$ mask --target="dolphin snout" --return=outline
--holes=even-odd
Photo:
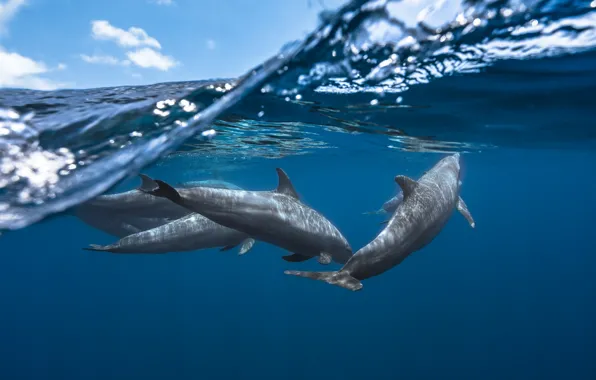
[[[453,153],[452,158],[456,167],[458,171],[461,169],[461,162],[460,153],[458,152],[454,154]]]

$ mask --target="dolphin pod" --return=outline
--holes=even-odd
[[[188,209],[179,206],[165,199],[152,196],[140,190],[136,189],[122,193],[103,195],[76,207],[71,213],[90,226],[103,231],[118,238],[122,238],[137,233],[155,228],[179,219],[191,213]],[[204,187],[241,189],[235,185],[221,180],[206,180],[204,181],[195,181],[182,183],[176,186],[185,188]],[[148,176],[141,174],[140,178],[145,186],[152,181]]]
[[[379,275],[398,265],[412,253],[419,250],[431,242],[439,233],[447,222],[454,208],[463,214],[473,228],[475,223],[466,205],[459,195],[461,183],[460,178],[460,157],[457,153],[441,160],[417,181],[405,176],[396,176],[395,180],[401,188],[405,198],[397,208],[386,226],[375,239],[358,251],[339,271],[326,272],[286,271],[285,274],[319,280],[354,291],[361,290],[363,286],[360,281]]]
[[[158,197],[166,198],[183,207],[200,214],[223,226],[240,231],[255,239],[275,245],[289,251],[290,255],[282,256],[288,262],[302,262],[317,256],[320,264],[329,264],[332,260],[343,265],[352,255],[352,250],[348,242],[338,229],[320,213],[301,202],[295,189],[286,173],[277,167],[278,185],[274,191],[254,191],[208,188],[174,188],[162,181],[156,179],[154,188],[142,186],[141,190]]]
[[[174,187],[165,182],[141,174],[142,184],[133,194],[144,201],[127,202],[134,205],[138,202],[157,206],[158,211],[147,209],[131,214],[140,219],[159,218],[161,210],[184,215],[177,219],[149,228],[144,228],[131,216],[129,230],[138,229],[113,244],[105,246],[91,245],[90,250],[124,253],[160,253],[222,247],[222,251],[241,245],[240,254],[245,254],[257,240],[273,244],[291,253],[282,257],[289,262],[301,262],[317,257],[319,263],[326,265],[333,261],[344,265],[339,271],[318,272],[286,270],[284,274],[318,280],[356,292],[363,288],[362,281],[381,274],[400,264],[405,258],[429,244],[443,228],[456,208],[474,229],[475,222],[460,194],[460,154],[456,153],[442,159],[417,180],[399,174],[394,179],[400,189],[397,195],[386,202],[378,213],[393,213],[384,229],[369,243],[353,254],[349,243],[337,228],[320,213],[303,203],[286,173],[277,167],[278,187],[270,191],[248,191],[226,184],[219,186],[197,186],[193,183]],[[129,206],[129,210],[138,210],[137,206]]]

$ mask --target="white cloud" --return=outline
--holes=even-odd
[[[33,60],[29,58],[13,52],[8,52],[0,47],[0,67],[3,67],[0,71],[0,87],[14,87],[35,89],[42,90],[53,90],[65,86],[65,84],[58,83],[39,76],[39,75],[52,71],[42,62]]]
[[[171,68],[177,65],[177,63],[173,57],[166,56],[150,48],[143,48],[133,51],[127,52],[127,57],[135,64],[140,67],[145,68],[155,68],[163,71],[167,71]]]
[[[149,46],[157,49],[161,49],[160,43],[154,38],[149,36],[143,29],[136,27],[131,27],[127,30],[122,29],[114,26],[105,20],[94,20],[92,23],[92,37],[98,40],[111,40],[123,47],[132,47]]]
[[[216,43],[213,39],[209,39],[206,41],[206,45],[209,50],[214,50],[216,47]]]
[[[124,48],[128,48],[126,54],[129,60],[122,60],[116,57],[99,55],[91,56],[82,54],[80,58],[89,63],[126,66],[133,64],[142,68],[154,68],[162,71],[166,71],[179,64],[173,57],[162,54],[157,50],[161,49],[161,44],[154,38],[149,36],[143,29],[136,27],[132,27],[127,30],[121,29],[112,25],[108,21],[102,20],[96,20],[92,22],[92,37],[98,40],[109,40],[114,42]],[[133,51],[129,48],[135,48]]]
[[[59,83],[43,77],[42,75],[53,71],[66,69],[66,65],[62,63],[58,64],[55,68],[48,68],[44,62],[34,60],[14,52],[7,51],[0,45],[0,87],[8,87],[25,88],[41,90],[52,90],[66,86],[66,83]],[[6,26],[15,16],[19,9],[27,3],[27,0],[7,0],[0,3],[0,34],[7,32]]]
[[[12,19],[19,9],[21,7],[26,4],[26,0],[7,0],[6,2],[0,3],[0,34],[6,31],[6,24]]]
[[[155,0],[153,1],[159,5],[172,5],[174,3],[173,0]]]
[[[90,56],[85,54],[81,54],[80,57],[82,60],[88,63],[95,64],[118,65],[129,66],[131,62],[128,60],[120,60],[116,57],[105,55],[94,55]]]

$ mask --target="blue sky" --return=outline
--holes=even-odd
[[[40,89],[79,88],[150,83],[238,76],[277,52],[284,43],[302,37],[316,26],[317,14],[323,8],[319,0],[61,0],[0,0],[0,87],[20,87]],[[345,0],[323,0],[323,4],[328,8],[334,8],[342,4]]]

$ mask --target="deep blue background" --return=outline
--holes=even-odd
[[[462,194],[478,225],[472,230],[457,212],[434,242],[387,273],[364,282],[363,291],[354,293],[316,281],[283,275],[283,269],[325,269],[315,262],[287,263],[280,258],[286,252],[259,241],[247,255],[238,258],[236,250],[220,253],[216,250],[162,255],[118,255],[80,250],[91,243],[106,244],[116,240],[66,215],[0,237],[0,371],[3,379],[234,379],[241,378],[334,379],[495,379],[596,378],[596,254],[593,246],[596,184],[593,171],[596,154],[589,151],[511,150],[504,148],[463,155],[464,179]],[[384,217],[361,214],[377,208],[396,191],[393,178],[397,173],[418,177],[443,155],[428,153],[406,153],[354,146],[360,140],[355,137],[353,150],[324,149],[315,154],[274,160],[248,161],[243,169],[224,173],[223,178],[248,189],[268,190],[276,186],[275,166],[284,167],[305,202],[321,211],[340,228],[356,251],[377,235]],[[191,158],[186,157],[146,170],[149,174],[171,181],[193,178]],[[137,185],[133,179],[120,188],[125,189]]]

